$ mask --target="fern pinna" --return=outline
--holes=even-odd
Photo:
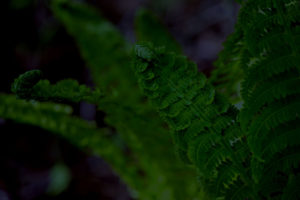
[[[134,67],[141,87],[146,94],[172,129],[175,143],[180,156],[187,162],[196,166],[199,172],[200,179],[205,187],[218,197],[226,199],[299,199],[299,166],[300,160],[299,143],[299,119],[300,99],[299,92],[300,40],[299,36],[300,8],[300,1],[260,1],[250,0],[242,3],[236,33],[240,38],[239,44],[233,44],[234,39],[226,43],[223,55],[233,56],[230,58],[223,56],[217,62],[223,65],[229,61],[239,59],[238,65],[243,69],[245,76],[242,86],[243,108],[239,111],[229,104],[227,99],[215,91],[202,74],[197,72],[196,66],[186,58],[166,51],[162,48],[155,48],[149,44],[140,44],[136,46]],[[230,55],[233,45],[236,49],[234,55]]]

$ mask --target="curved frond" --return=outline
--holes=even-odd
[[[98,89],[93,91],[85,85],[81,85],[75,80],[67,79],[60,81],[55,84],[50,84],[49,80],[41,80],[41,72],[38,70],[33,70],[25,73],[19,76],[14,82],[12,86],[12,92],[16,93],[19,98],[26,99],[32,99],[40,101],[66,101],[71,102],[88,101],[86,102],[97,104],[103,95]]]
[[[54,133],[67,140],[78,147],[88,150],[95,154],[99,155],[103,158],[129,183],[133,184],[133,182],[140,180],[135,177],[138,177],[138,168],[136,168],[132,158],[126,157],[122,148],[110,138],[110,133],[108,129],[101,129],[97,128],[95,123],[85,121],[79,118],[70,115],[72,112],[72,108],[66,105],[50,103],[42,103],[34,101],[28,101],[17,99],[15,96],[11,95],[0,94],[0,117],[8,120],[12,120],[18,123],[23,123],[33,125]],[[132,167],[128,167],[129,164]]]

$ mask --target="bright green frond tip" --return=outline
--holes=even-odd
[[[68,79],[60,81],[55,84],[50,84],[49,80],[41,80],[42,75],[41,71],[37,70],[33,70],[24,73],[17,78],[12,85],[12,92],[16,94],[18,98],[27,99],[32,99],[40,101],[54,101],[59,102],[63,101],[72,102],[86,101],[90,103],[97,104],[103,95],[99,90],[92,90],[84,85],[80,85],[76,80]]]

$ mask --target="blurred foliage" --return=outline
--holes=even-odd
[[[0,96],[0,117],[6,119],[13,120],[17,122],[37,126],[49,131],[57,134],[65,138],[73,144],[85,150],[91,149],[93,153],[100,156],[113,166],[114,170],[123,175],[125,180],[138,181],[131,178],[138,176],[138,170],[135,162],[133,158],[125,154],[123,147],[118,140],[114,139],[109,129],[98,129],[95,123],[85,121],[79,118],[70,116],[72,112],[72,108],[69,106],[51,103],[42,103],[35,101],[18,100],[15,96],[2,94]]]
[[[145,9],[139,9],[136,15],[135,22],[135,30],[138,42],[139,41],[150,41],[156,46],[165,46],[167,50],[172,51],[177,53],[181,53],[182,51],[180,46],[160,20],[160,19],[151,12]]]
[[[133,74],[131,73],[130,64],[130,47],[116,27],[100,15],[99,12],[92,7],[78,2],[65,0],[52,0],[52,9],[55,15],[65,26],[69,34],[74,37],[81,53],[89,68],[95,84],[99,87],[104,88],[113,98],[122,99],[122,102],[135,103],[141,98],[138,91]],[[132,88],[129,91],[128,88]]]
[[[10,3],[11,8],[18,10],[23,9],[33,4],[36,0],[11,0]]]

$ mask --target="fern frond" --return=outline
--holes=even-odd
[[[34,101],[27,101],[18,99],[14,96],[10,95],[0,94],[0,117],[4,119],[12,120],[18,123],[23,123],[33,125],[56,134],[63,138],[67,139],[71,143],[83,149],[93,153],[99,155],[109,163],[124,180],[132,185],[141,184],[141,182],[135,183],[139,181],[139,172],[134,159],[124,155],[124,152],[121,146],[114,142],[111,137],[108,129],[97,129],[95,123],[85,121],[76,117],[70,116],[72,112],[72,108],[69,106],[51,103],[42,103]]]
[[[111,95],[111,98],[118,99],[125,104],[136,103],[141,98],[134,75],[131,71],[130,64],[130,45],[125,40],[118,29],[111,23],[101,16],[100,12],[87,4],[76,1],[68,0],[53,0],[51,3],[53,13],[64,26],[68,32],[75,40],[78,46],[82,56],[87,63],[87,66],[90,70],[94,83],[99,87],[104,88],[106,93]]]
[[[278,76],[273,77],[272,79],[264,82],[264,84],[258,85],[255,90],[250,94],[242,111],[240,115],[240,121],[242,122],[242,126],[245,130],[249,123],[254,119],[258,112],[269,105],[275,101],[279,101],[286,98],[293,97],[296,95],[299,95],[300,91],[298,86],[300,83],[299,77],[295,76],[296,71],[292,71],[292,72]]]
[[[151,100],[160,114],[171,127],[174,137],[175,145],[181,150],[181,154],[184,158],[197,167],[204,178],[210,180],[216,180],[220,177],[224,178],[223,183],[221,188],[217,188],[215,193],[221,196],[226,188],[226,184],[235,184],[234,180],[240,177],[245,185],[250,180],[247,176],[242,165],[244,159],[239,158],[249,154],[235,153],[233,150],[240,140],[241,134],[238,125],[233,129],[228,128],[235,123],[236,111],[226,100],[225,98],[216,93],[203,74],[197,72],[197,68],[194,63],[188,61],[185,57],[167,52],[162,48],[155,48],[149,44],[138,44],[135,49],[135,63],[134,67],[141,87],[144,92]],[[232,175],[225,175],[219,168],[224,164],[228,167],[235,169]],[[150,72],[154,74],[150,79],[146,78]],[[224,173],[230,172],[225,170]],[[239,187],[243,187],[242,183]]]
[[[35,85],[31,84],[29,88],[23,88],[23,81],[29,82],[29,79],[23,77],[30,77],[34,74],[40,74],[40,71],[36,70],[27,72],[16,79],[12,88],[19,93],[21,93],[23,98],[44,101],[61,101],[70,103],[73,102],[85,101],[97,105],[100,110],[104,110],[107,113],[106,122],[114,126],[120,132],[120,136],[128,146],[133,153],[135,168],[143,171],[145,177],[132,176],[131,179],[140,179],[135,183],[131,182],[130,177],[126,177],[128,174],[121,175],[130,186],[140,192],[139,196],[147,199],[149,195],[157,195],[157,198],[166,198],[163,194],[167,191],[171,193],[169,198],[173,198],[173,193],[177,194],[179,199],[182,196],[194,196],[197,190],[193,182],[186,184],[186,188],[176,191],[178,186],[177,182],[182,183],[188,177],[193,177],[193,172],[189,169],[185,169],[183,165],[178,161],[173,153],[169,136],[165,133],[166,131],[159,120],[155,120],[151,123],[145,120],[145,115],[151,117],[149,113],[139,112],[132,107],[125,106],[121,103],[114,101],[109,97],[104,96],[99,90],[92,90],[83,85],[79,85],[75,80],[63,80],[54,85],[50,84],[48,80],[35,81]],[[175,181],[171,172],[182,173],[186,175],[181,178],[176,178]],[[153,138],[152,127],[156,127],[156,137]],[[159,186],[159,190],[152,191],[152,186]],[[158,181],[155,177],[161,177],[164,181]],[[160,156],[162,151],[168,159],[164,159],[165,157]],[[173,164],[172,168],[168,165],[171,160]],[[139,134],[143,134],[143,137],[139,138]],[[156,145],[159,140],[160,145]],[[151,164],[148,163],[151,159]],[[193,192],[187,192],[188,190]]]
[[[74,117],[68,116],[72,113],[72,108],[68,106],[64,105],[57,104],[51,103],[41,103],[34,101],[29,101],[19,100],[14,97],[16,96],[1,94],[1,117],[5,119],[9,119],[14,120],[21,123],[25,123],[41,127],[42,128],[55,133],[58,133],[66,137],[70,137],[70,141],[75,140],[78,142],[82,141],[82,144],[92,142],[93,135],[102,134],[100,129],[98,134],[95,125],[84,121]],[[83,134],[79,134],[82,132],[87,132],[88,137]],[[90,137],[90,140],[86,140]],[[98,148],[101,146],[100,144]]]
[[[244,100],[244,104],[239,117],[239,121],[242,126],[242,130],[246,133],[248,145],[253,155],[251,159],[251,172],[257,192],[262,195],[262,199],[286,199],[288,189],[283,190],[283,188],[290,188],[287,177],[294,177],[299,169],[299,122],[300,104],[299,93],[300,61],[299,57],[300,53],[299,27],[300,17],[300,4],[298,0],[269,0],[261,1],[249,0],[244,2],[239,17],[239,23],[244,35],[243,39],[245,47],[249,53],[248,60],[245,64],[244,69],[245,79],[242,84],[242,96]],[[275,182],[274,187],[270,184]]]
[[[12,90],[19,98],[26,99],[32,99],[40,101],[54,101],[58,102],[62,101],[73,102],[86,101],[90,103],[97,104],[103,95],[100,90],[96,90],[92,91],[91,89],[84,85],[80,85],[76,80],[68,79],[57,82],[55,85],[51,84],[48,80],[41,80],[41,72],[38,70],[33,70],[25,73],[21,75],[16,79],[12,85]]]
[[[294,3],[297,1],[290,0],[288,1],[271,1],[267,5],[264,0],[259,3],[255,1],[248,1],[245,7],[241,12],[240,21],[243,21],[243,27],[245,35],[245,40],[250,51],[251,51],[252,57],[256,58],[256,63],[249,65],[246,73],[248,77],[246,77],[243,86],[244,93],[243,97],[247,100],[247,95],[245,94],[251,93],[255,86],[253,81],[259,80],[263,80],[272,76],[293,68],[299,70],[299,62],[300,64],[299,55],[299,26],[296,22],[300,20],[299,11],[300,8],[299,3]]]

